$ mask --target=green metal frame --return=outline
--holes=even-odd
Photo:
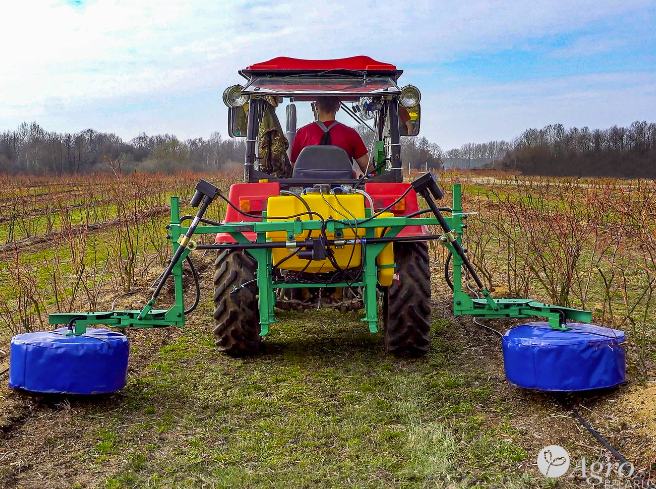
[[[457,254],[451,244],[445,243],[453,254],[453,281],[454,286],[453,303],[454,315],[464,315],[489,318],[514,318],[545,317],[552,328],[558,330],[567,330],[566,321],[570,320],[587,323],[591,321],[591,312],[562,306],[545,304],[529,299],[523,299],[507,298],[495,299],[484,290],[482,299],[474,299],[466,292],[462,290],[463,266],[463,261]],[[453,187],[453,197],[451,226],[456,232],[458,236],[457,240],[461,243],[461,238],[463,227],[463,213],[461,199],[461,185],[456,183]]]
[[[492,318],[515,317],[520,318],[537,316],[547,318],[551,328],[567,330],[566,319],[589,323],[591,319],[590,312],[569,308],[544,304],[527,299],[494,299],[486,290],[482,291],[483,299],[472,298],[462,289],[463,263],[446,237],[442,241],[453,254],[453,314]],[[116,328],[139,327],[143,328],[181,326],[185,323],[182,272],[183,259],[192,251],[190,247],[185,250],[172,270],[175,292],[175,303],[169,310],[154,310],[154,301],[150,299],[141,310],[111,311],[83,313],[54,313],[49,316],[50,325],[69,324],[72,329],[71,335],[85,334],[87,326],[102,324]],[[376,262],[376,258],[388,243],[371,243],[366,240],[375,237],[375,228],[388,228],[385,237],[396,237],[407,225],[438,225],[436,217],[421,218],[391,217],[381,217],[357,225],[366,232],[361,244],[363,269],[362,279],[349,285],[363,287],[363,298],[365,315],[362,321],[367,323],[371,332],[377,332],[378,316],[377,280],[379,267]],[[348,287],[346,282],[325,284],[285,283],[274,281],[272,253],[272,248],[252,248],[247,250],[257,260],[257,277],[261,332],[262,337],[268,333],[270,324],[275,322],[275,288]],[[193,234],[206,234],[229,233],[238,243],[245,244],[251,243],[242,233],[255,231],[257,243],[266,243],[266,232],[283,231],[292,238],[306,231],[322,229],[322,222],[317,220],[267,220],[265,215],[263,222],[241,223],[228,223],[221,225],[199,225]],[[460,184],[453,185],[453,197],[452,214],[443,218],[457,235],[460,242],[466,216],[462,209]],[[168,227],[174,254],[179,247],[178,240],[189,228],[180,224],[179,197],[171,197],[171,219]],[[331,220],[325,224],[327,233],[337,233],[353,225],[348,221]],[[366,208],[366,217],[370,217],[371,210]]]

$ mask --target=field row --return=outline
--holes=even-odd
[[[597,182],[568,179],[551,179],[444,172],[439,177],[449,203],[451,183],[462,182],[464,209],[478,214],[469,218],[464,242],[473,261],[487,285],[498,296],[532,297],[545,302],[591,309],[596,323],[627,328],[633,341],[648,346],[653,342],[652,322],[656,288],[656,183],[650,182],[607,180]],[[86,176],[65,182],[67,193],[52,182],[12,180],[0,195],[0,200],[22,195],[27,201],[25,215],[13,221],[41,219],[31,235],[0,251],[0,337],[42,326],[49,312],[69,310],[73,307],[96,309],[110,307],[116,295],[132,293],[136,277],[156,275],[171,253],[165,237],[168,198],[175,193],[187,201],[200,174],[186,173],[173,176],[138,175],[94,177]],[[447,254],[436,244],[432,246],[434,275],[441,277]],[[236,175],[209,174],[204,176],[226,190]],[[209,219],[222,219],[226,205],[220,201],[209,210]],[[62,206],[48,217],[33,215],[46,206]],[[643,348],[640,359],[645,362],[651,348]],[[0,237],[5,226],[7,221],[0,222]]]
[[[111,174],[67,176],[57,183],[42,177],[13,177],[5,182],[0,197],[0,246],[16,244],[19,248],[35,238],[41,238],[68,230],[72,227],[102,225],[131,213],[142,213],[151,209],[168,206],[170,197],[174,195],[189,198],[200,175],[190,172],[174,175],[138,174],[117,175]],[[225,175],[206,175],[222,184],[234,177]]]

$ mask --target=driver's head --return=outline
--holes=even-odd
[[[320,114],[326,115],[326,116],[330,115],[334,116],[339,109],[340,105],[339,97],[334,96],[319,96],[316,102],[316,106]]]

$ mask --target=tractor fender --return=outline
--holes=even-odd
[[[378,212],[391,204],[396,200],[411,186],[410,183],[375,183],[366,183],[364,189],[371,197],[374,203],[374,211]],[[396,217],[399,217],[410,214],[419,210],[417,196],[414,190],[410,190],[402,201],[390,210]],[[427,226],[418,226],[407,226],[397,235],[402,237],[411,236],[423,236],[429,234]]]
[[[262,211],[266,210],[267,201],[269,197],[280,195],[280,184],[277,182],[267,182],[265,183],[241,183],[231,185],[229,193],[229,200],[237,209],[228,205],[225,219],[221,223],[255,222],[262,221]],[[234,243],[237,241],[228,233],[218,233],[215,239],[215,243]],[[256,238],[256,232],[243,232],[243,235],[249,240],[254,242]],[[240,209],[244,212],[254,216],[247,216],[236,210]]]

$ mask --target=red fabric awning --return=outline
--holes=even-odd
[[[396,66],[390,64],[377,61],[367,56],[355,56],[339,59],[313,60],[299,59],[287,57],[277,57],[267,61],[248,66],[245,71],[308,71],[341,70],[376,71],[397,71]]]

